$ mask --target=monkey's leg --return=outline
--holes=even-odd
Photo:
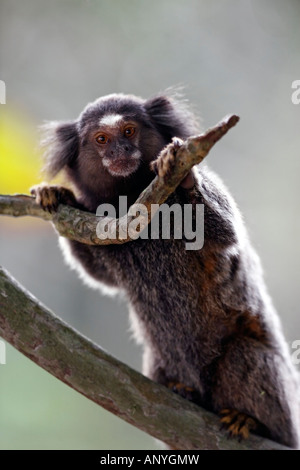
[[[37,204],[40,204],[45,211],[54,212],[56,211],[59,204],[64,204],[79,208],[79,204],[78,204],[74,195],[71,190],[57,185],[49,185],[46,183],[41,183],[30,188],[31,194],[35,196]]]
[[[249,430],[254,429],[257,433],[294,448],[298,445],[298,433],[296,428],[298,417],[293,410],[293,401],[297,396],[297,389],[293,397],[293,390],[292,378],[283,357],[270,347],[264,345],[253,339],[244,337],[237,337],[227,344],[224,354],[214,366],[214,374],[211,385],[211,398],[213,409],[222,415],[221,422],[228,430],[230,435],[240,438],[247,437]]]

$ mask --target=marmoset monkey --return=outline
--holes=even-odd
[[[168,204],[204,204],[204,246],[198,250],[186,250],[184,239],[140,239],[120,245],[91,246],[61,238],[64,254],[71,267],[76,269],[84,280],[94,286],[106,286],[112,290],[124,292],[128,300],[132,326],[137,340],[144,345],[143,372],[150,378],[197,402],[207,409],[220,414],[222,423],[231,435],[240,438],[247,437],[250,430],[294,448],[299,447],[299,387],[298,374],[291,361],[280,323],[264,284],[260,262],[250,243],[239,212],[234,201],[217,176],[204,166],[196,166],[167,201]],[[62,170],[75,189],[77,197],[67,188],[43,185],[32,188],[32,192],[45,210],[54,210],[60,202],[93,212],[103,203],[111,203],[117,207],[119,195],[127,196],[130,206],[155,176],[153,169],[162,172],[168,171],[170,159],[181,142],[171,143],[173,137],[184,139],[198,132],[197,122],[193,114],[182,101],[162,94],[146,100],[131,95],[112,94],[87,105],[77,120],[63,123],[54,122],[46,126],[46,164],[48,172],[52,177]]]

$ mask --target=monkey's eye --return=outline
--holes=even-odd
[[[129,126],[124,129],[124,136],[129,138],[133,136],[135,132],[135,127],[131,126]]]
[[[98,135],[97,135],[96,139],[97,143],[102,144],[106,144],[108,141],[108,137],[104,134],[100,134]]]

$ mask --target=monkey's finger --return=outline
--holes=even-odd
[[[173,137],[172,139],[172,143],[174,147],[175,150],[177,150],[182,146],[183,142],[183,140],[177,137]]]

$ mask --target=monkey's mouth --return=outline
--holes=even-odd
[[[130,175],[135,172],[138,168],[140,163],[138,159],[127,157],[117,157],[119,158],[109,159],[103,158],[103,165],[109,173],[113,176],[122,177],[126,177]]]

